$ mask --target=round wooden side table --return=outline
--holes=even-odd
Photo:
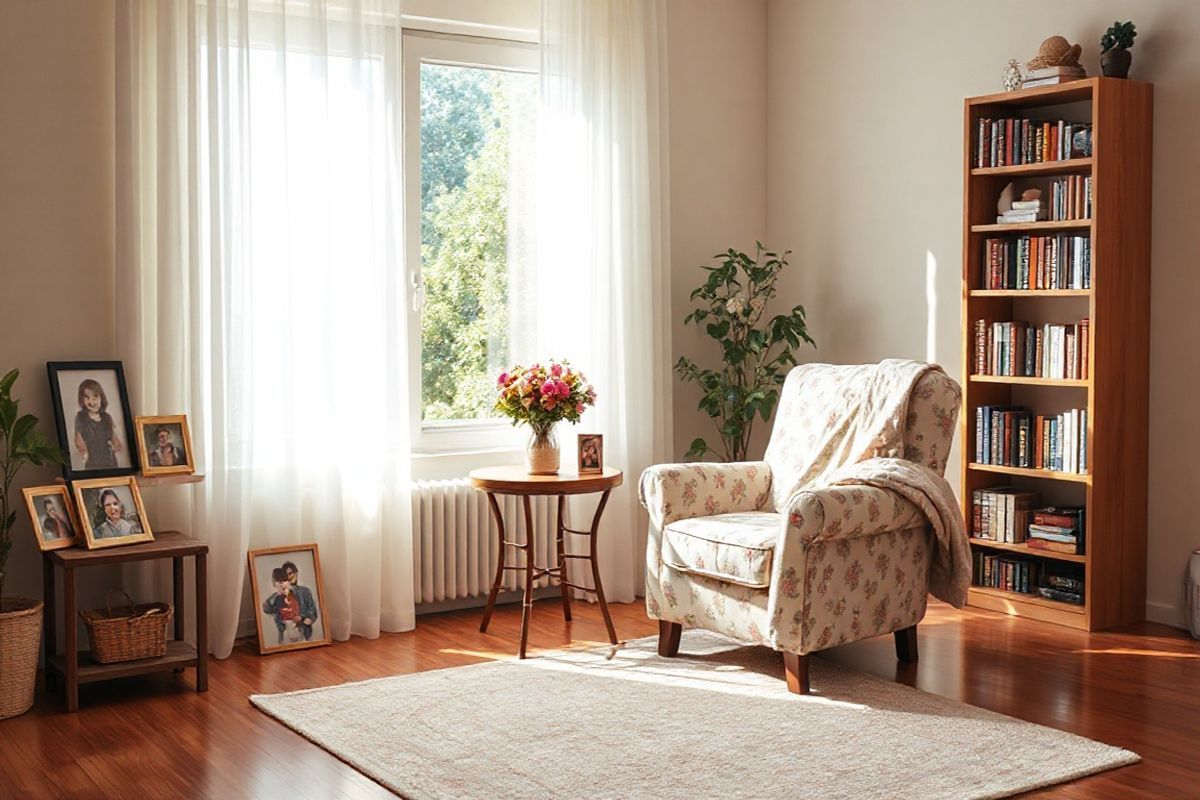
[[[550,576],[559,582],[564,616],[567,621],[571,621],[570,588],[594,593],[597,597],[611,643],[617,644],[617,637],[603,591],[597,559],[597,543],[599,523],[612,489],[623,483],[623,472],[609,467],[596,474],[529,475],[523,466],[514,465],[483,468],[472,471],[469,476],[473,487],[486,493],[498,530],[501,547],[494,581],[490,591],[480,629],[486,633],[505,571],[523,571],[525,575],[519,657],[525,659],[529,624],[533,600],[533,582],[544,576]],[[535,564],[534,537],[530,497],[557,495],[556,534],[557,566],[543,567]],[[566,496],[603,492],[593,517],[590,531],[567,528],[563,522]],[[525,520],[525,534],[523,543],[506,539],[503,516],[495,498],[496,494],[521,496]],[[590,560],[594,588],[572,584],[567,579],[566,563],[570,559]],[[567,554],[565,546],[566,533],[590,538],[589,554]],[[508,565],[507,554],[510,547],[525,551],[524,566]]]

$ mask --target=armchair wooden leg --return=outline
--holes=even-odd
[[[896,654],[899,661],[906,663],[916,663],[918,659],[917,625],[906,628],[894,631]]]
[[[677,655],[679,650],[682,630],[682,624],[663,620],[659,620],[658,654],[663,657],[673,657]]]
[[[804,695],[809,694],[810,690],[808,656],[787,652],[783,652],[785,675],[788,690],[793,693]]]

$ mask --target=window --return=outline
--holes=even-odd
[[[526,289],[532,282],[534,148],[537,94],[536,51],[527,45],[412,33],[406,36],[406,136],[408,264],[414,297],[410,334],[415,350],[414,405],[417,410],[416,444],[422,450],[499,445],[509,438],[506,424],[492,410],[495,376],[512,362],[531,356],[534,318]]]

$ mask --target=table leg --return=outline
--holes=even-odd
[[[53,691],[57,684],[57,677],[55,673],[50,667],[50,661],[57,653],[54,565],[51,558],[43,555],[43,587],[44,609],[43,617],[44,649],[44,683],[46,691]]]
[[[78,656],[75,569],[64,567],[64,601],[63,606],[65,647],[64,658],[65,699],[67,711],[72,713],[78,711]]]
[[[598,532],[601,516],[609,498],[611,490],[606,490],[603,494],[594,515],[590,533],[590,558],[596,595],[606,626],[609,637],[611,643],[616,644],[618,640],[603,590],[598,564],[597,553]]]
[[[567,584],[568,576],[566,564],[564,518],[566,499],[565,495],[558,495],[556,538],[560,588],[564,617],[567,622],[572,620],[570,597],[570,588]]]
[[[492,513],[496,522],[498,532],[499,552],[497,559],[497,565],[495,577],[488,598],[480,627],[480,632],[486,632],[494,609],[495,603],[501,584],[506,565],[507,546],[505,544],[505,530],[503,516],[493,493],[488,492],[487,496]]]
[[[528,632],[533,600],[533,573],[535,556],[533,519],[530,499],[529,495],[522,495],[523,506],[525,521],[525,539],[523,547],[525,554],[525,561],[524,565],[525,581],[519,654],[519,658],[524,659],[526,655]]]
[[[208,677],[207,673],[209,644],[208,637],[207,598],[207,566],[205,553],[198,553],[195,557],[196,648],[197,652],[196,692],[205,692],[208,687]]]
[[[181,642],[184,638],[184,610],[185,606],[184,589],[184,572],[183,557],[172,557],[173,568],[174,639]]]

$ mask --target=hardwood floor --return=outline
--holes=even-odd
[[[0,724],[0,797],[226,798],[390,798],[386,790],[253,708],[246,699],[249,694],[278,692],[512,657],[519,635],[520,605],[498,607],[487,635],[478,633],[480,609],[420,617],[418,630],[370,641],[357,638],[325,648],[261,657],[245,643],[227,660],[210,662],[210,691],[192,693],[192,674],[145,677],[82,687],[80,713],[62,714],[60,697],[41,695],[33,711]],[[1060,798],[1200,797],[1200,644],[1176,629],[1146,623],[1114,633],[1091,634],[1036,622],[933,604],[919,630],[921,662],[909,665],[896,661],[893,637],[878,637],[823,653],[820,657],[975,705],[1131,749],[1143,756],[1143,762],[1028,796]],[[563,623],[551,601],[542,601],[533,616],[529,651],[585,641],[606,644],[605,626],[595,605],[575,604],[575,622]],[[622,640],[658,634],[640,603],[612,606],[617,631]]]

